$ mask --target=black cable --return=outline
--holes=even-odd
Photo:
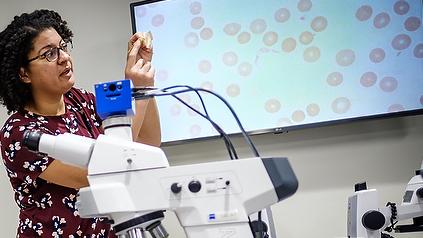
[[[262,212],[260,211],[259,210],[257,220],[251,221],[250,217],[248,217],[248,219],[253,235],[254,238],[269,238],[268,231],[269,229],[267,225],[262,219]]]
[[[397,218],[397,212],[396,203],[393,203],[389,202],[385,205],[388,207],[388,205],[391,209],[390,226],[386,227],[385,230],[385,231],[389,232],[393,232],[391,231],[395,230],[395,225],[399,222],[394,220],[398,219]]]
[[[225,145],[227,145],[228,152],[233,155],[232,157],[238,158],[238,157],[232,143],[229,138],[228,136],[225,136],[226,134],[221,128],[208,117],[201,113],[182,101],[181,101],[184,105],[188,106],[191,109],[196,112],[209,121],[210,121],[215,128],[219,133],[225,137]],[[188,89],[190,90],[183,90],[172,93],[167,92],[163,90],[161,93],[157,94],[150,94],[152,93],[147,94],[146,92],[140,93],[134,93],[133,95],[136,100],[139,99],[143,99],[152,97],[157,96],[161,96],[172,95],[192,91],[196,91],[196,89],[192,88]],[[178,86],[180,87],[185,87],[183,86]],[[178,87],[177,86],[173,86],[176,87]]]
[[[238,159],[238,157],[235,149],[229,137],[224,130],[211,120],[210,116],[207,111],[204,101],[199,92],[194,88],[190,86],[186,85],[174,85],[176,86],[167,87],[166,90],[168,90],[176,88],[187,88],[195,92],[200,100],[203,109],[205,113],[205,115],[204,115],[187,104],[182,100],[178,99],[179,98],[175,95],[171,95],[174,97],[179,100],[179,101],[204,118],[210,122],[215,129],[223,138],[226,147],[231,160],[236,159]]]
[[[394,237],[390,235],[385,233],[381,233],[381,238],[394,238]]]
[[[183,104],[201,116],[209,121],[212,125],[219,133],[223,139],[225,143],[225,145],[228,151],[231,160],[236,159],[238,159],[238,157],[234,147],[227,134],[207,115],[205,115],[194,108],[188,104],[180,98],[175,95],[171,95]]]
[[[233,161],[233,159],[238,159],[238,156],[235,150],[231,141],[230,142],[230,138],[229,140],[224,140],[226,148],[227,148],[229,155],[230,153],[230,157]]]
[[[253,153],[255,157],[260,157],[258,151],[255,146],[252,142],[251,139],[243,127],[236,113],[230,104],[221,96],[209,90],[199,88],[196,90],[201,91],[203,91],[211,94],[219,98],[227,107],[231,112],[239,127],[243,135],[246,142],[249,146]]]
[[[134,87],[132,88],[131,89],[131,90],[133,93],[142,91],[146,92],[144,91],[156,90],[159,88],[151,87]]]
[[[231,160],[236,159],[238,159],[238,157],[235,149],[229,137],[217,124],[212,121],[208,120],[211,119],[207,111],[206,107],[202,98],[198,91],[194,88],[190,86],[186,85],[175,85],[177,86],[172,86],[167,88],[167,90],[181,87],[190,89],[196,93],[200,100],[204,111],[206,115],[203,114],[193,108],[186,103],[175,95],[171,95],[177,99],[186,106],[206,119],[210,122],[215,129],[215,130],[219,132],[225,143],[226,148],[231,159]],[[132,88],[133,95],[142,97],[142,96],[147,94],[147,92],[153,90],[157,90],[157,88],[149,88],[143,87],[141,88]]]
[[[248,221],[250,228],[251,231],[253,235],[253,238],[255,236],[254,233],[255,233],[252,225],[252,220],[251,222],[250,216],[246,216],[248,217]]]
[[[193,91],[202,91],[213,95],[220,99],[228,108],[231,112],[239,127],[246,142],[256,157],[260,157],[260,156],[256,148],[252,142],[251,139],[243,127],[238,117],[233,109],[230,105],[224,98],[217,94],[209,90],[204,89],[200,88],[195,88],[194,90],[190,89],[181,90],[173,92],[168,92],[167,93],[166,88],[161,90],[161,92],[155,92],[154,90],[149,92],[140,94],[136,93],[135,92],[134,97],[137,101],[137,99],[142,99],[160,96],[165,96],[174,95],[186,92]]]
[[[181,87],[190,89],[195,92],[200,100],[204,111],[207,116],[209,116],[208,112],[207,111],[206,107],[202,98],[198,91],[194,88],[190,86],[186,85],[174,85],[176,86],[167,87],[166,89],[168,90],[176,88],[180,88]]]
[[[263,238],[263,230],[262,215],[262,211],[259,211],[258,214],[258,225],[259,237],[257,238]]]

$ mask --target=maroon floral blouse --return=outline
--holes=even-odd
[[[50,157],[38,155],[27,150],[22,144],[24,130],[38,130],[44,133],[55,135],[63,133],[71,133],[92,138],[96,138],[102,133],[101,120],[95,112],[95,99],[94,95],[83,90],[72,88],[65,96],[66,111],[64,115],[58,116],[40,116],[28,111],[16,112],[9,117],[0,132],[2,159],[15,194],[15,200],[20,209],[17,237],[25,238],[34,237],[76,238],[78,237],[91,238],[116,237],[105,218],[80,218],[75,205],[78,190],[47,182],[38,176],[47,168],[54,159]]]

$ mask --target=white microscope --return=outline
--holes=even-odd
[[[355,184],[355,191],[354,195],[350,196],[348,200],[348,211],[347,232],[348,238],[388,238],[393,236],[382,232],[389,232],[394,231],[398,233],[417,232],[423,232],[423,161],[420,170],[416,170],[416,174],[407,184],[401,206],[394,203],[388,202],[386,207],[379,208],[378,194],[376,189],[367,189],[366,183]],[[405,225],[395,225],[399,221],[407,220],[413,218],[413,224]]]
[[[188,238],[264,238],[263,233],[257,234],[252,228],[248,216],[282,200],[297,192],[298,182],[287,158],[263,158],[257,157],[235,160],[177,166],[170,166],[164,152],[159,148],[132,142],[131,123],[129,116],[133,114],[133,100],[131,96],[131,84],[127,81],[117,81],[96,85],[97,107],[100,116],[104,118],[103,126],[106,134],[99,136],[96,140],[71,134],[63,134],[55,136],[41,133],[37,131],[29,131],[25,133],[24,143],[30,150],[49,155],[66,163],[88,168],[88,178],[90,186],[80,189],[77,201],[77,207],[81,217],[107,217],[112,221],[115,232],[121,238],[145,238],[147,230],[152,237],[169,237],[161,222],[165,210],[175,212]]]

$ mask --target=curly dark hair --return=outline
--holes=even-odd
[[[33,48],[33,41],[40,33],[49,28],[54,28],[64,41],[71,42],[73,35],[72,31],[67,26],[67,22],[63,20],[59,14],[55,11],[42,9],[43,10],[36,10],[31,13],[24,13],[19,16],[15,16],[12,22],[0,34],[0,101],[7,109],[9,113],[22,110],[32,99],[30,84],[22,82],[19,76],[20,67],[27,67],[29,63],[27,58],[29,53]]]

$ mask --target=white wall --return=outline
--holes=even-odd
[[[252,137],[262,156],[285,156],[289,158],[300,182],[299,191],[292,197],[272,207],[278,238],[326,237],[345,237],[346,229],[346,201],[348,196],[352,194],[354,183],[367,180],[369,187],[376,188],[380,191],[380,205],[383,206],[388,201],[400,202],[405,184],[414,174],[414,170],[419,168],[423,159],[423,116],[371,121],[295,131],[278,135],[259,135]],[[127,40],[131,33],[129,11],[129,0],[124,1],[112,0],[76,0],[72,1],[58,0],[0,0],[0,28],[3,29],[15,15],[38,8],[50,8],[59,11],[68,22],[75,34],[73,55],[75,66],[78,86],[91,90],[94,83],[119,79],[123,76]],[[163,148],[173,165],[185,164],[227,159],[226,151],[221,141],[213,140]],[[14,237],[17,218],[17,208],[13,200],[13,194],[3,167],[0,171],[0,230],[3,237]],[[172,238],[181,238],[185,237],[174,215],[168,212],[164,223]],[[247,157],[251,154],[240,138],[235,138],[235,143],[242,157]],[[0,109],[0,124],[7,118],[5,109]],[[395,237],[421,237],[421,234],[406,234]]]

